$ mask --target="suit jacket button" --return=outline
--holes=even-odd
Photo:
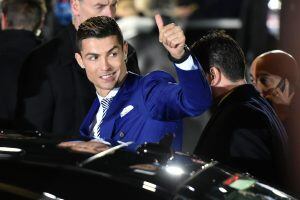
[[[124,137],[125,133],[124,135],[124,132],[120,132],[119,135],[120,137]]]

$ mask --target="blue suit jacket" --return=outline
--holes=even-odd
[[[201,70],[196,70],[186,71],[176,68],[180,83],[176,83],[173,77],[166,73],[161,71],[156,71],[144,76],[140,76],[129,72],[125,81],[111,103],[101,125],[101,130],[100,137],[114,144],[118,141],[131,141],[135,142],[128,148],[134,150],[140,144],[147,142],[158,142],[165,134],[170,133],[176,135],[172,145],[175,150],[181,150],[182,142],[182,123],[181,119],[187,116],[195,116],[201,114],[210,106],[211,100],[211,93],[210,88]],[[89,133],[89,126],[92,123],[99,108],[99,102],[96,98],[89,112],[81,125],[80,132],[83,136],[91,137]],[[134,108],[128,112],[128,108]]]

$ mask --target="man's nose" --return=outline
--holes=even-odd
[[[116,9],[112,8],[112,6],[106,6],[106,9],[105,7],[103,15],[109,17],[113,17],[111,18],[115,17],[115,10]]]
[[[104,58],[101,60],[100,67],[102,71],[106,71],[110,69],[110,66],[108,62],[107,58]]]

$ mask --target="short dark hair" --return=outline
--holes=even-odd
[[[228,79],[232,81],[236,81],[244,79],[246,66],[245,57],[243,52],[237,42],[223,31],[213,31],[200,39],[192,45],[191,49],[194,55],[198,58],[200,63],[202,66],[205,73],[209,73],[210,68],[213,66],[218,67],[221,71]]]
[[[110,17],[104,16],[97,16],[99,17],[94,17],[90,18],[81,24],[80,25],[77,32],[76,42],[78,50],[81,50],[82,46],[81,44],[83,39],[92,38],[104,38],[110,36],[117,36],[118,41],[122,46],[124,41],[122,33],[118,25],[114,19]]]
[[[46,8],[44,0],[3,0],[1,5],[2,9],[2,13],[6,16],[7,20],[7,24],[9,28],[16,29],[23,29],[34,32],[39,28],[42,23],[46,13]]]

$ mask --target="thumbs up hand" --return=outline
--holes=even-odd
[[[185,52],[184,48],[186,39],[183,30],[178,26],[173,23],[166,25],[164,25],[162,18],[158,13],[155,17],[156,23],[159,30],[159,40],[164,46],[171,55],[174,58],[179,60],[183,56]]]

